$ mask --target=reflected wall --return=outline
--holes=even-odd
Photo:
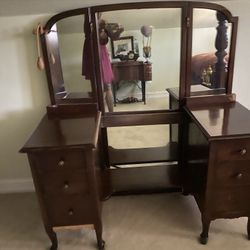
[[[132,74],[126,79],[122,79],[125,77],[119,77],[119,72],[116,74],[112,84],[115,89],[115,99],[116,105],[113,111],[128,111],[169,109],[169,101],[167,88],[175,88],[179,87],[180,69],[181,33],[181,9],[177,8],[164,9],[161,8],[157,9],[150,9],[124,10],[103,12],[101,16],[107,23],[113,24],[117,23],[125,29],[120,35],[120,39],[131,37],[133,38],[133,46],[126,46],[126,41],[117,43],[111,39],[107,45],[110,57],[111,63],[117,65],[117,64],[124,65],[126,60],[128,71],[130,67],[129,64],[133,67],[133,62],[151,63],[151,78],[145,80],[145,97],[146,101],[144,102],[142,94],[143,84],[143,80]],[[133,60],[126,57],[129,51],[126,51],[127,47],[133,47],[133,52],[136,56]],[[111,55],[117,53],[118,47],[122,48],[124,43],[124,50],[120,59]],[[142,27],[151,27],[151,33],[148,37],[142,34]],[[144,47],[150,47],[150,55],[146,57]],[[116,48],[112,52],[112,42]]]

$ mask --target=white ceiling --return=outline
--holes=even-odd
[[[136,1],[130,0],[0,0],[0,16],[11,16],[26,15],[37,14],[54,13],[58,13],[66,10],[91,6],[98,5],[117,3],[130,2],[143,2],[146,0],[134,0]],[[217,2],[220,0],[215,0],[211,1],[207,0],[201,0],[201,2]],[[224,0],[219,2],[228,1],[234,1],[232,0]],[[194,0],[192,1],[198,1]]]

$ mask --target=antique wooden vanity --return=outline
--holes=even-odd
[[[233,71],[238,19],[223,7],[215,4],[194,2],[146,2],[98,6],[67,11],[54,16],[45,25],[45,32],[40,35],[51,102],[47,109],[47,113],[20,152],[28,153],[30,165],[46,231],[52,242],[52,249],[57,249],[58,244],[55,231],[59,228],[76,227],[86,225],[93,225],[96,232],[99,249],[103,249],[101,208],[103,201],[115,194],[132,194],[174,191],[193,195],[200,209],[203,226],[200,241],[203,245],[207,243],[210,221],[219,218],[250,217],[250,203],[248,198],[250,190],[250,112],[235,100],[235,96],[232,92]],[[147,104],[139,103],[133,106],[117,104],[114,112],[106,112],[103,94],[102,75],[100,68],[98,18],[100,12],[108,22],[125,22],[132,18],[131,22],[123,23],[126,35],[133,35],[140,40],[140,27],[145,24],[153,26],[152,45],[152,82],[147,82]],[[166,143],[152,146],[117,147],[112,144],[112,131],[119,128],[118,135],[129,128],[137,132],[155,126],[154,133],[164,126],[168,139]],[[89,45],[90,81],[81,75],[81,64],[83,41]],[[211,48],[198,48],[205,44],[198,39],[208,35],[213,37],[205,40]],[[72,75],[72,67],[78,54],[77,77]],[[149,96],[154,89],[163,95],[157,99]],[[153,106],[154,101],[162,99],[163,106]],[[247,232],[250,240],[250,224],[248,219]],[[140,56],[138,61],[145,62]],[[176,20],[173,24],[169,20]],[[144,134],[145,138],[151,135]]]

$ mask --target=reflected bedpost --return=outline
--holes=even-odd
[[[217,58],[217,62],[215,64],[215,70],[212,82],[212,88],[224,88],[225,86],[227,71],[227,64],[225,58],[227,54],[226,50],[228,46],[228,40],[227,31],[228,27],[227,26],[227,22],[226,18],[224,14],[220,12],[217,12],[216,16],[218,21],[217,33],[215,43],[216,52],[215,54]]]

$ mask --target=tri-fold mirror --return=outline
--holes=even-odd
[[[43,38],[44,52],[47,59],[46,69],[51,99],[51,104],[80,103],[98,102],[101,110],[105,112],[124,112],[177,109],[169,105],[169,91],[175,92],[181,100],[188,96],[223,94],[231,92],[236,31],[235,26],[236,21],[227,10],[216,4],[173,2],[158,2],[156,3],[145,3],[123,4],[100,6],[63,12],[51,18],[46,25],[47,31]],[[100,43],[103,30],[107,31],[108,36],[105,44]],[[104,44],[107,51],[105,60],[103,60],[103,49]],[[111,36],[111,34],[120,28],[119,36]],[[56,59],[54,64],[50,59],[51,54]],[[109,78],[105,80],[107,74],[111,74]],[[111,73],[108,68],[110,63]]]

